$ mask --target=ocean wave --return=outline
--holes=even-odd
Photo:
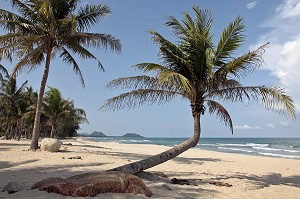
[[[286,155],[281,154],[267,153],[258,152],[259,154],[267,156],[281,157],[286,158],[300,159],[300,156]]]
[[[218,146],[215,144],[196,144],[199,146]]]
[[[253,147],[253,149],[265,150],[272,151],[282,151],[283,149],[267,148],[263,147]]]
[[[240,151],[244,152],[253,153],[254,151],[244,149],[236,148],[221,147],[220,147],[218,147],[218,149],[229,150],[236,151]]]
[[[135,140],[131,139],[133,140],[121,140],[118,142],[123,143],[141,143],[145,142],[149,143],[153,141],[147,140]]]
[[[290,150],[286,149],[283,151],[287,152],[296,153],[300,153],[300,151],[294,150]]]
[[[239,144],[229,144],[217,143],[217,145],[222,146],[229,146],[244,147],[267,147],[270,145],[268,144],[259,144],[253,143]]]
[[[290,148],[300,148],[300,146],[290,146]]]

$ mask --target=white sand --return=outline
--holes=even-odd
[[[167,175],[169,179],[163,179],[159,181],[144,181],[154,194],[151,198],[229,198],[258,198],[256,199],[264,198],[275,199],[300,198],[300,160],[251,156],[235,154],[214,152],[196,149],[191,149],[178,157],[148,170],[150,172],[162,172]],[[149,155],[156,154],[168,149],[168,147],[153,145],[148,145],[122,144],[102,142],[93,142],[80,139],[76,140],[63,140],[64,144],[72,142],[73,146],[63,146],[64,150],[57,153],[52,153],[40,151],[34,152],[27,150],[31,141],[27,140],[13,141],[0,140],[0,190],[12,180],[24,185],[24,190],[18,192],[10,195],[6,192],[0,192],[0,194],[0,199],[5,198],[36,199],[47,199],[74,198],[36,190],[29,190],[34,183],[49,177],[69,177],[77,174],[89,172],[102,171],[130,162],[141,159]],[[129,194],[107,194],[98,194],[96,198],[146,198],[145,196]],[[192,185],[179,185],[171,184],[170,179],[177,178],[189,179]],[[232,184],[232,187],[220,187],[210,184],[213,181]],[[67,159],[67,157],[81,156],[83,159]]]

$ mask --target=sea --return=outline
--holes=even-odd
[[[262,156],[295,159],[300,159],[300,138],[200,138],[200,141],[196,147],[200,149],[215,151],[230,153],[245,154],[247,155]],[[112,142],[126,144],[150,144],[168,146],[174,146],[184,141],[189,138],[143,138],[121,137],[114,136],[110,137],[89,137],[88,139],[95,141],[108,142]]]

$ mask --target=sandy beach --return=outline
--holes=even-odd
[[[153,193],[152,198],[248,198],[300,198],[300,160],[241,155],[237,154],[224,153],[195,149],[191,149],[178,157],[165,163],[147,170],[149,172],[162,172],[169,178],[161,178],[161,180],[153,181],[143,180]],[[159,153],[169,148],[168,147],[153,145],[123,144],[103,142],[94,142],[76,138],[75,139],[62,140],[64,144],[61,148],[61,152],[54,153],[39,151],[36,152],[28,151],[30,140],[24,140],[19,141],[11,140],[0,140],[0,189],[1,191],[8,182],[15,181],[23,185],[23,190],[13,194],[9,194],[6,192],[0,192],[0,198],[43,199],[47,199],[74,198],[36,190],[29,190],[34,183],[49,177],[69,177],[81,173],[102,171],[155,154]],[[98,195],[93,198],[147,198],[141,195],[108,193]],[[191,185],[179,185],[170,183],[172,178],[183,179],[188,179]],[[220,182],[232,185],[231,187],[221,186],[216,186],[211,182]],[[81,159],[68,159],[68,157],[81,156]]]

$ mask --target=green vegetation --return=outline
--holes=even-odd
[[[144,72],[156,73],[154,77],[144,75],[140,76],[128,77],[116,79],[108,83],[107,87],[111,89],[123,88],[132,90],[107,100],[101,109],[114,111],[121,109],[138,107],[145,104],[152,104],[156,103],[161,104],[169,101],[177,97],[185,99],[189,101],[194,122],[194,133],[193,137],[173,148],[162,153],[137,162],[132,163],[113,169],[127,173],[136,173],[162,163],[175,157],[192,147],[194,147],[198,144],[200,137],[200,116],[206,113],[214,114],[229,127],[233,134],[233,127],[231,118],[228,112],[225,108],[219,101],[228,101],[230,102],[255,100],[261,102],[266,109],[285,114],[295,117],[295,108],[291,97],[287,96],[282,88],[262,86],[243,86],[239,81],[239,77],[245,77],[262,64],[262,54],[267,46],[264,45],[255,50],[234,58],[234,52],[240,47],[243,42],[245,37],[243,33],[245,29],[243,19],[239,16],[224,29],[219,39],[217,44],[213,44],[213,35],[211,31],[213,23],[213,18],[210,10],[202,10],[194,5],[193,10],[196,18],[192,18],[188,13],[184,13],[184,17],[181,23],[174,17],[169,17],[166,24],[173,32],[178,39],[176,44],[169,41],[157,32],[153,30],[150,31],[154,42],[159,46],[159,53],[161,64],[151,63],[143,63],[135,65],[134,67]]]
[[[50,87],[49,91],[45,93],[45,96],[43,102],[42,115],[45,119],[46,125],[50,129],[50,137],[52,138],[58,135],[61,137],[65,136],[64,132],[68,135],[74,135],[74,134],[78,128],[80,123],[87,122],[85,111],[82,109],[75,108],[73,101],[62,98],[60,91],[58,89]]]
[[[20,139],[21,137],[30,138],[32,135],[33,124],[37,98],[37,93],[33,92],[32,87],[27,87],[27,80],[18,89],[15,77],[9,79],[5,79],[1,82],[0,93],[0,135],[6,137],[6,139]],[[43,137],[67,137],[76,136],[80,124],[87,121],[84,109],[75,108],[73,101],[63,98],[59,90],[51,87],[50,90],[46,92],[43,102],[41,118],[41,130],[40,135]]]
[[[30,149],[35,151],[38,147],[38,142],[40,127],[40,121],[42,110],[42,103],[50,66],[51,60],[55,55],[68,64],[72,65],[74,71],[79,77],[83,86],[84,84],[83,76],[74,55],[78,55],[83,59],[94,59],[98,64],[99,68],[103,70],[103,66],[100,62],[87,48],[91,47],[98,48],[104,47],[104,48],[119,52],[121,48],[120,41],[109,34],[91,33],[86,32],[101,19],[111,13],[109,8],[105,5],[86,5],[76,10],[79,0],[11,0],[13,7],[18,13],[14,13],[6,10],[0,9],[0,26],[8,33],[0,37],[0,61],[4,58],[12,61],[14,55],[18,55],[18,62],[13,71],[13,77],[24,70],[31,71],[45,62],[43,75],[38,96],[31,144]]]

